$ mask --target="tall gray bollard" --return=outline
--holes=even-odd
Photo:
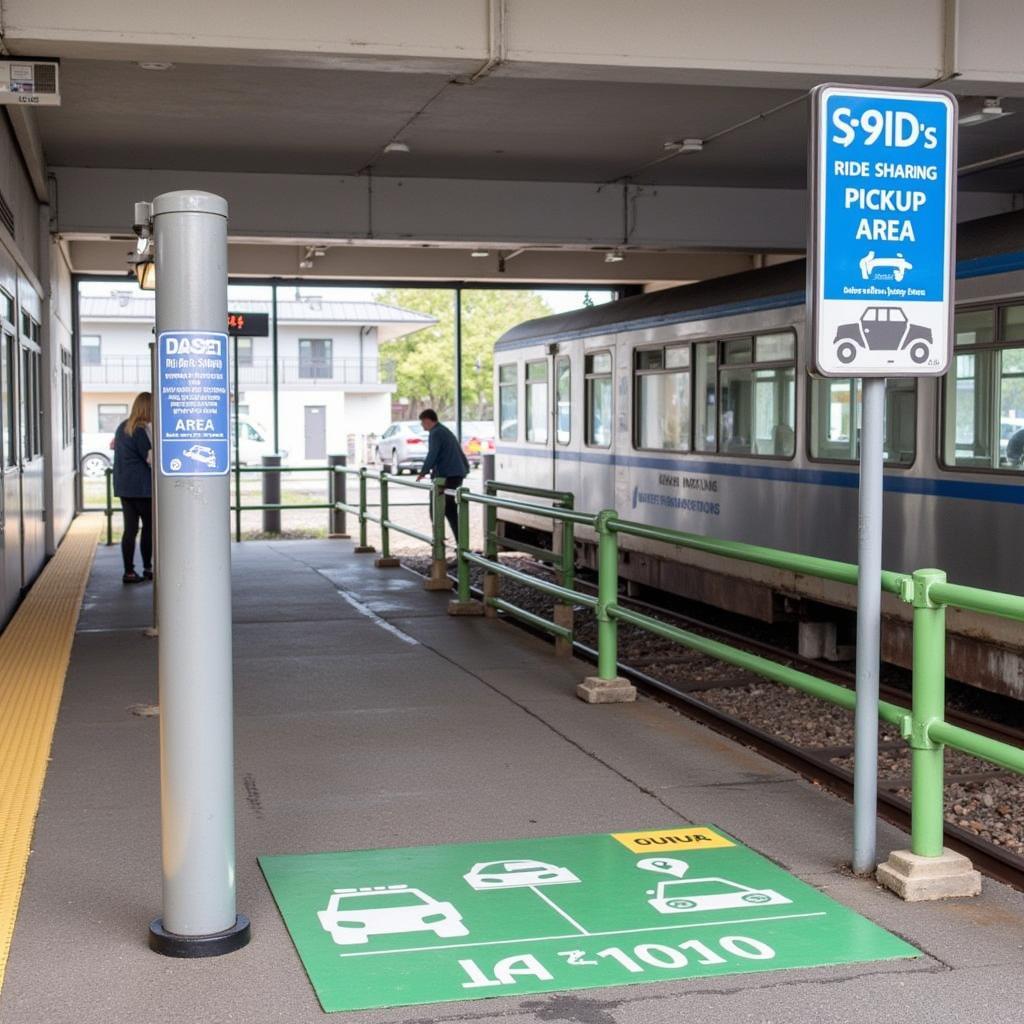
[[[333,471],[329,472],[328,485],[328,501],[332,506],[337,502],[347,503],[347,474]],[[350,537],[347,528],[347,513],[343,510],[332,507],[329,512],[329,525],[328,536],[332,539],[342,539]],[[327,456],[327,462],[330,467],[339,466],[343,467],[347,465],[348,456],[339,454],[335,454]]]
[[[495,480],[495,456],[492,452],[481,456],[482,482],[486,482]]]
[[[163,954],[178,957],[206,957],[230,952],[249,943],[249,919],[236,913],[235,888],[231,595],[227,348],[227,203],[208,193],[183,191],[159,195],[152,204],[157,274],[156,311],[159,392],[154,402],[161,587],[159,653],[163,915],[150,924],[149,947]]]
[[[275,504],[280,506],[281,500],[281,474],[277,472],[262,473],[262,504],[267,505]],[[281,534],[281,509],[265,509],[262,513],[262,532],[268,534]],[[267,454],[262,456],[261,462],[264,467],[280,467],[282,459],[281,454]]]

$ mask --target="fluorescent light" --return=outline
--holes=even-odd
[[[624,256],[619,250],[614,250],[606,253],[605,255],[604,262],[609,264],[622,262],[624,260]]]
[[[149,71],[165,71],[173,68],[175,64],[168,62],[138,62],[138,68]]]
[[[383,152],[386,154],[389,153],[410,153],[410,147],[406,143],[398,141],[391,141],[385,145]]]
[[[971,126],[999,119],[1010,115],[1013,111],[1004,111],[1001,106],[1000,98],[990,97],[984,100],[980,108],[960,117],[958,122],[960,126]]]
[[[686,138],[681,140],[668,141],[664,143],[663,148],[668,152],[672,152],[681,154],[702,152],[703,146],[703,140],[698,138]]]
[[[491,254],[487,251],[483,250],[473,250],[470,255],[474,258],[486,258]]]

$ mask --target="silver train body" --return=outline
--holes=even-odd
[[[813,381],[805,332],[804,265],[802,261],[528,322],[508,332],[495,344],[496,476],[499,480],[574,492],[579,510],[615,509],[621,517],[698,534],[853,562],[857,555],[858,471],[856,462],[812,456]],[[920,378],[899,400],[887,401],[887,442],[903,447],[902,462],[885,470],[883,566],[900,572],[929,567],[943,568],[951,581],[1014,593],[1024,590],[1024,473],[997,469],[949,467],[943,458],[943,380]],[[699,400],[712,401],[707,379],[697,382],[695,362],[699,343],[716,342],[718,374],[727,372],[727,341],[788,334],[794,340],[792,436],[761,430],[769,441],[737,455],[719,437],[716,451],[649,450],[641,442],[640,380],[643,364],[667,365],[667,356],[646,357],[663,346],[682,353],[688,341],[690,373],[691,423]],[[767,621],[796,618],[806,645],[832,651],[835,622],[849,624],[857,595],[852,588],[635,538],[619,537],[622,578]],[[1024,302],[1024,214],[1011,214],[963,226],[959,232],[957,309]],[[1024,635],[1017,623],[950,611],[949,674],[972,685],[1024,697]],[[893,599],[884,601],[883,656],[896,664],[911,664],[910,609]],[[603,354],[611,356],[611,427],[594,423],[595,404],[607,401],[592,390],[599,355],[602,372],[608,367]],[[504,532],[543,538],[551,526],[541,518],[504,514]],[[583,563],[595,564],[594,537],[582,530],[576,543]],[[538,409],[546,385],[546,440]],[[530,375],[534,379],[531,409],[525,408]],[[529,415],[535,440],[526,439]]]

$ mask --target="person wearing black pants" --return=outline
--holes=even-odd
[[[114,493],[121,499],[124,526],[121,544],[124,570],[122,582],[129,584],[152,580],[152,482],[150,426],[152,418],[152,398],[150,392],[142,392],[134,400],[129,418],[119,425],[115,434],[113,476]],[[141,576],[135,571],[134,563],[136,540],[141,525],[139,543],[143,572]]]
[[[470,467],[459,442],[454,433],[440,423],[436,411],[428,409],[420,414],[420,423],[429,434],[427,455],[417,480],[421,480],[427,475],[445,478],[445,492],[452,492],[461,487]],[[445,493],[445,518],[451,527],[456,540],[458,540],[458,505],[453,493]]]

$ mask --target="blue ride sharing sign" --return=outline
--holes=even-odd
[[[157,380],[160,408],[159,453],[160,470],[163,475],[178,477],[225,475],[229,472],[229,390],[228,339],[225,333],[194,331],[166,331],[159,334],[157,346]]]
[[[808,297],[816,371],[826,376],[915,376],[943,374],[949,363],[954,265],[956,100],[942,92],[904,91],[825,85],[813,93],[810,172],[812,204]]]

